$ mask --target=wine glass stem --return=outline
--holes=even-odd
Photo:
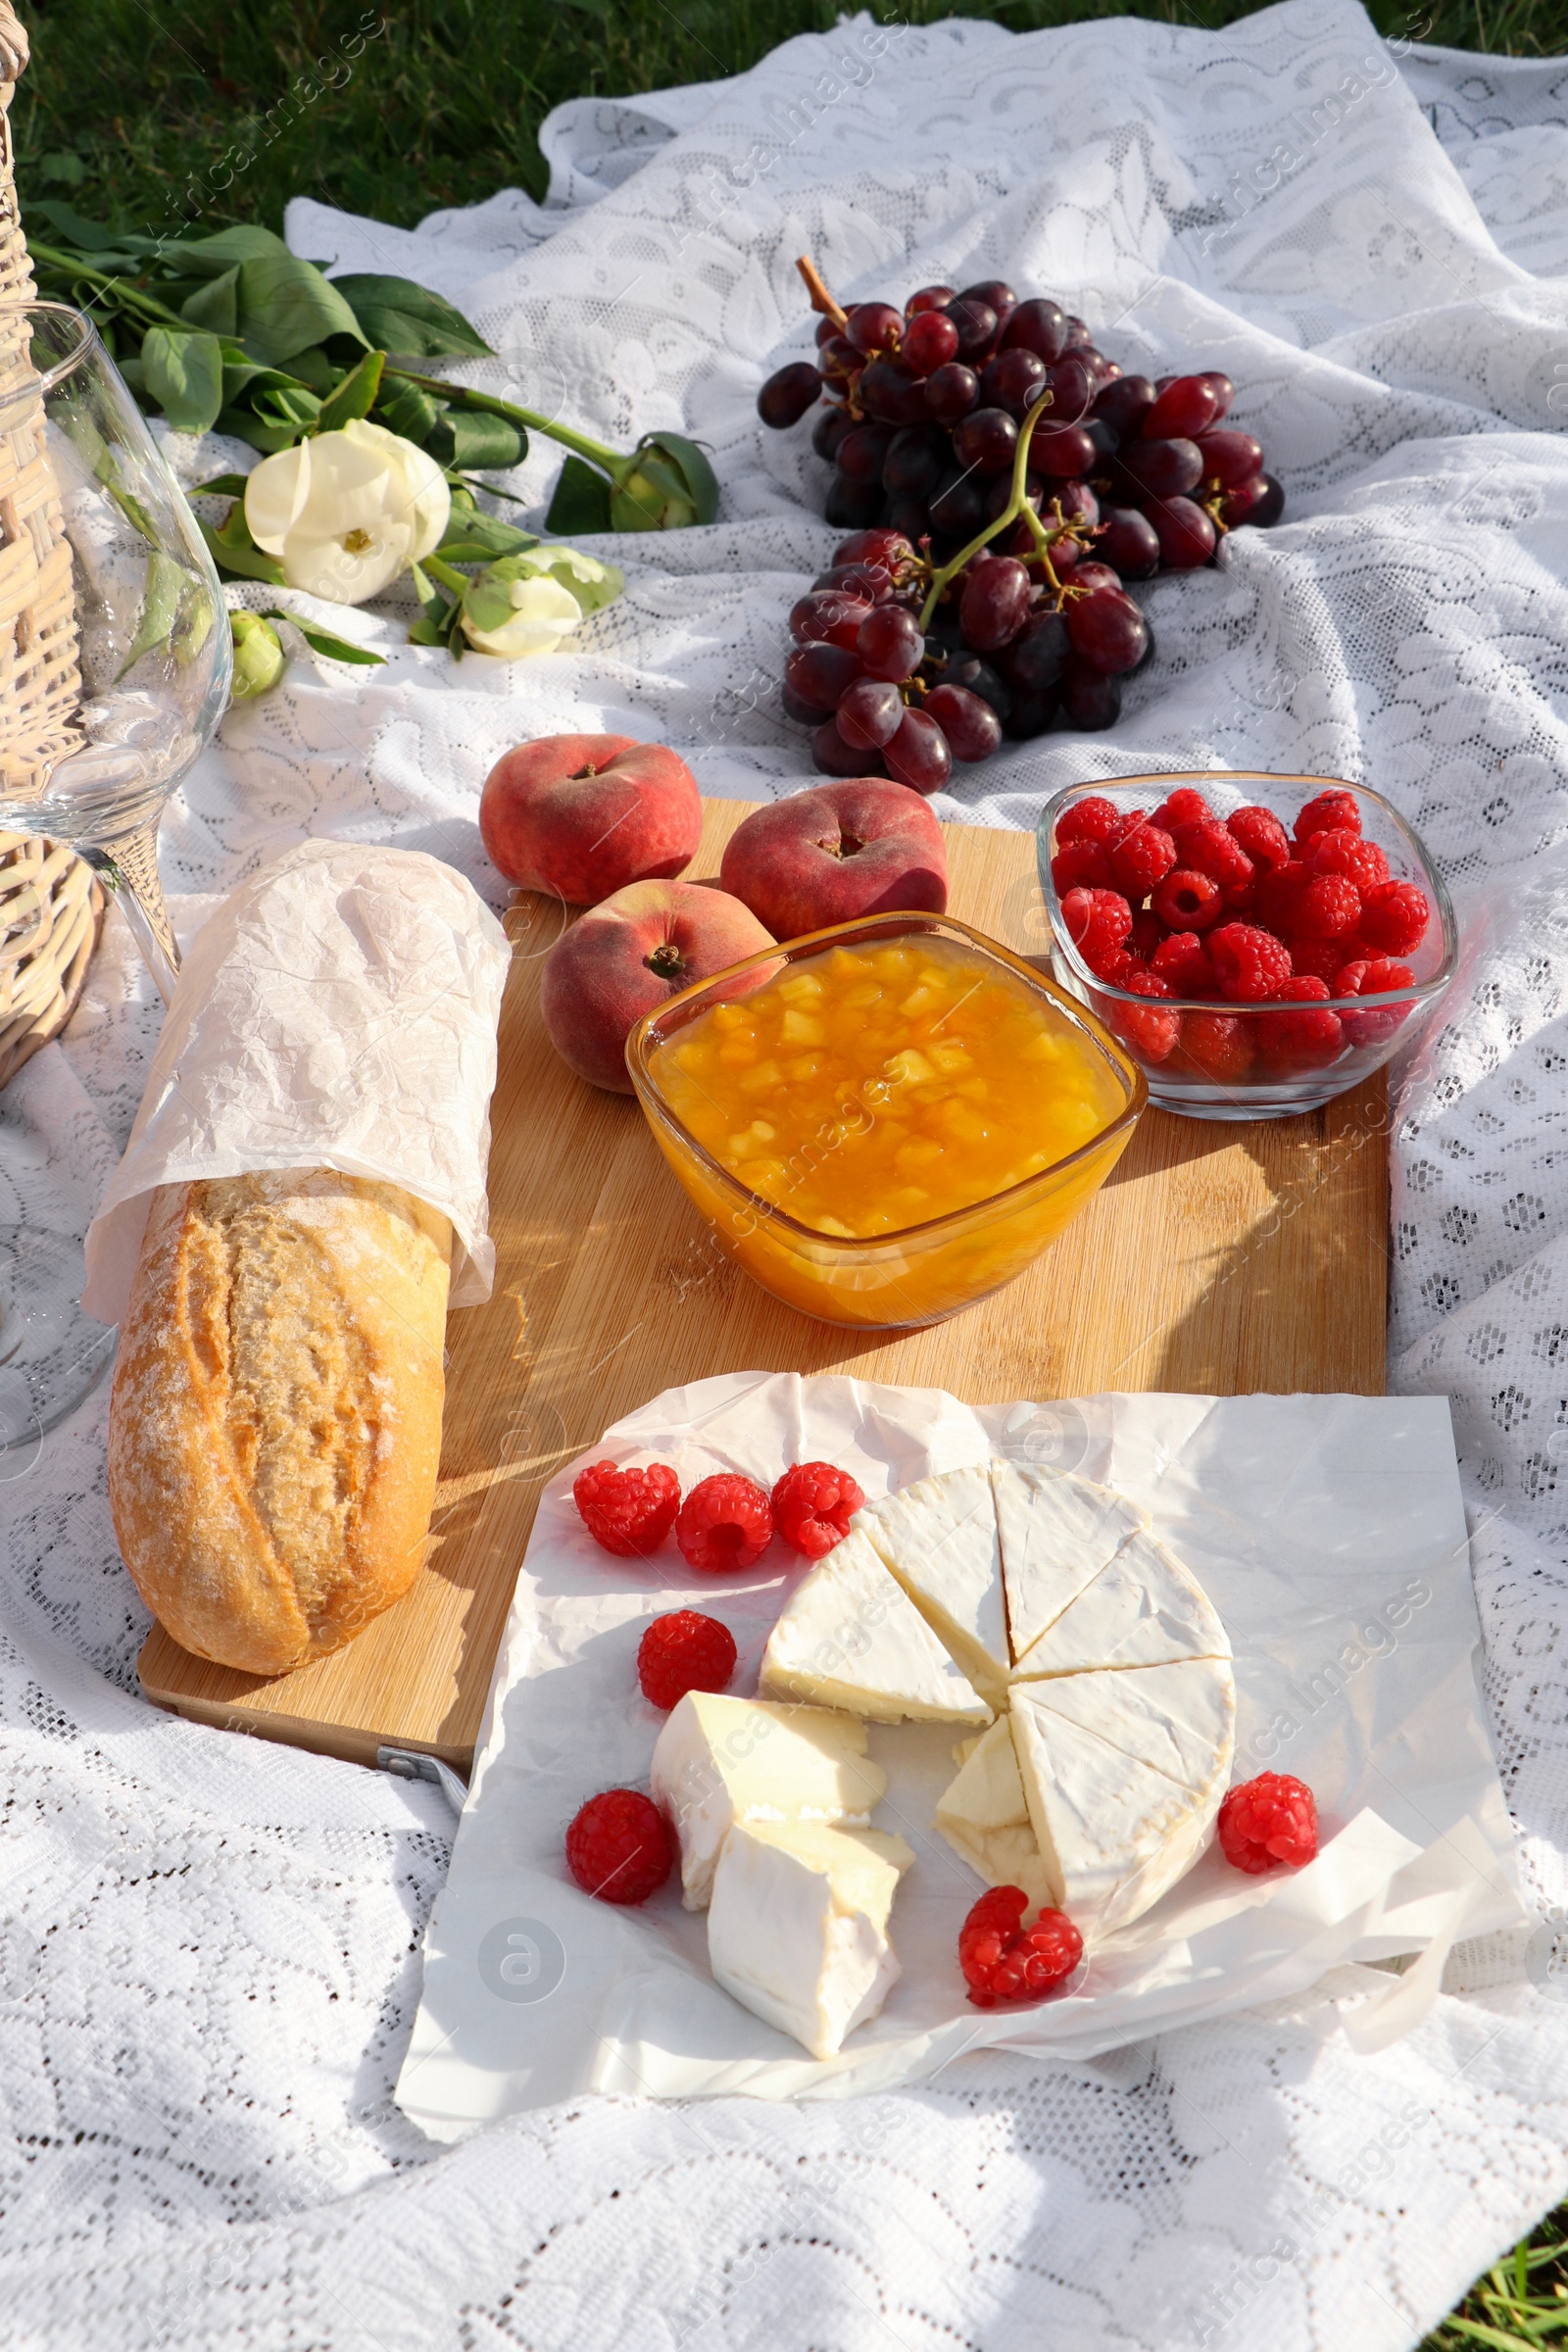
[[[166,1004],[172,1001],[179,969],[179,952],[162,890],[157,858],[157,826],[156,819],[113,840],[74,845],[115,898],[129,926],[140,953]]]

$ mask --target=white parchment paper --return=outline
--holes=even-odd
[[[639,1910],[618,1910],[582,1894],[564,1870],[564,1831],[582,1800],[607,1785],[645,1785],[662,1715],[640,1696],[634,1655],[649,1618],[690,1604],[727,1622],[740,1647],[732,1690],[752,1692],[770,1626],[807,1566],[778,1541],[752,1570],[730,1581],[694,1575],[670,1541],[655,1565],[613,1560],[580,1527],[565,1471],[544,1494],[518,1583],[449,1877],[427,1928],[423,1997],[396,2097],[405,2113],[440,2140],[588,2088],[663,2095],[840,2096],[922,2079],[979,2043],[1084,2058],[1171,2027],[1303,1990],[1339,1961],[1423,1955],[1353,2027],[1362,2048],[1405,2033],[1431,2000],[1450,1942],[1521,1920],[1512,1838],[1478,1693],[1479,1639],[1448,1410],[1445,1397],[1105,1396],[1068,1403],[969,1406],[944,1393],[749,1372],[670,1391],[613,1428],[588,1458],[671,1462],[684,1489],[721,1468],[772,1482],[793,1459],[829,1458],[853,1471],[869,1495],[999,1452],[1079,1469],[1139,1498],[1218,1606],[1237,1654],[1239,1781],[1266,1768],[1296,1773],[1315,1789],[1322,1849],[1306,1870],[1247,1879],[1212,1849],[1144,1919],[1095,1948],[1078,1988],[1033,2010],[979,2012],[967,2004],[956,1960],[957,1927],[982,1885],[930,1825],[959,1727],[870,1726],[870,1751],[890,1774],[877,1824],[905,1835],[918,1857],[899,1890],[890,1930],[905,1972],[883,2010],[834,2061],[816,2062],[715,1986],[706,1963],[706,1916],[683,1912],[675,1880]]]
[[[197,933],[184,961],[128,1143],[86,1236],[84,1310],[108,1324],[122,1319],[153,1192],[166,1183],[314,1166],[398,1185],[449,1217],[455,1231],[451,1304],[476,1304],[489,1297],[495,1269],[485,1192],[499,1010],[511,953],[504,931],[469,884],[447,864],[422,853],[324,840],[299,844],[234,891]]]

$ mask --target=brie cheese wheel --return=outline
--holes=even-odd
[[[1010,1696],[1009,1720],[1028,1810],[1056,1906],[1068,1913],[1088,1943],[1140,1917],[1187,1871],[1207,1840],[1224,1787],[1224,1773],[1210,1773],[1201,1791],[1185,1786],[1132,1752],[1138,1737],[1126,1724],[1142,1703],[1124,1690],[1143,1680],[1136,1672],[1099,1675],[1099,1704],[1075,1711],[1095,1713],[1094,1726],[1059,1711],[1053,1703],[1059,1687],[1051,1681],[1015,1685]],[[1114,1744],[1111,1730],[1127,1744]]]
[[[998,1522],[1011,1656],[1017,1661],[1106,1565],[1128,1538],[1150,1528],[1150,1514],[1126,1496],[1073,1474],[995,1460],[990,1466]]]
[[[848,1715],[807,1706],[768,1703],[692,1690],[671,1710],[655,1746],[651,1770],[652,1798],[674,1827],[680,1851],[684,1906],[695,1911],[707,1906],[720,1850],[736,1823],[864,1825],[886,1789],[886,1773],[865,1757],[866,1734],[863,1723]]]
[[[1153,1536],[1144,1533],[1133,1536],[1032,1645],[1014,1669],[1015,1678],[1039,1678],[1114,1667],[1148,1667],[1201,1656],[1230,1657],[1230,1646],[1214,1607],[1185,1566]]]
[[[938,1637],[984,1697],[1002,1694],[1010,1665],[995,1504],[988,1468],[971,1467],[921,1480],[856,1513],[851,1528],[864,1533]]]
[[[724,1841],[713,1880],[709,1925],[710,1961],[715,1981],[763,2021],[792,2035],[817,2060],[833,2057],[854,2029],[878,2013],[901,1970],[886,1931],[898,1880],[914,1859],[909,1846],[898,1836],[807,1824],[736,1823]]]
[[[863,1534],[854,1529],[803,1581],[776,1622],[762,1661],[760,1686],[765,1693],[802,1699],[886,1722],[909,1719],[988,1724],[992,1712],[945,1649]]]
[[[1158,1771],[1205,1804],[1212,1798],[1215,1809],[1227,1787],[1234,1755],[1236,1708],[1233,1669],[1228,1659],[1213,1657],[1128,1671],[1097,1671],[1053,1679],[1036,1687],[1038,1697],[1052,1713],[1095,1733],[1137,1761]]]
[[[1033,1908],[1053,1902],[1054,1893],[1031,1824],[1008,1721],[1004,1716],[979,1737],[963,1743],[955,1751],[961,1769],[938,1802],[936,1827],[964,1861],[992,1886],[1014,1885],[1025,1890]]]

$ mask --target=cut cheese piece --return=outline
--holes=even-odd
[[[721,1847],[735,1823],[825,1823],[863,1826],[886,1789],[886,1773],[865,1757],[866,1734],[863,1723],[848,1715],[807,1706],[768,1703],[692,1690],[673,1708],[655,1745],[651,1771],[652,1796],[675,1829],[680,1849],[684,1905],[694,1911],[707,1906]]]
[[[1009,1664],[996,1510],[988,1469],[973,1466],[921,1480],[858,1512],[851,1526],[863,1532],[968,1678],[988,1700],[1004,1690]]]
[[[1140,1917],[1186,1872],[1206,1842],[1222,1789],[1201,1797],[1112,1742],[1100,1732],[1054,1711],[1050,1684],[1022,1684],[1013,1688],[1009,1718],[1027,1807],[1056,1906],[1064,1910],[1089,1942]],[[1102,1676],[1104,1722],[1116,1719],[1114,1686],[1138,1679],[1132,1675]]]
[[[1146,1667],[1204,1656],[1230,1657],[1230,1646],[1216,1611],[1187,1568],[1153,1535],[1136,1534],[1026,1652],[1014,1670],[1015,1677],[1026,1679],[1113,1667]]]
[[[760,1689],[769,1695],[802,1699],[889,1723],[908,1719],[988,1724],[992,1712],[948,1653],[863,1534],[854,1529],[803,1581],[776,1622],[761,1664]]]
[[[991,1465],[999,1531],[1011,1655],[1017,1661],[1113,1557],[1127,1538],[1150,1528],[1150,1515],[1128,1497],[1076,1475],[998,1460]]]
[[[1003,1716],[990,1730],[956,1749],[961,1768],[938,1803],[935,1825],[958,1854],[989,1884],[1018,1886],[1029,1897],[1033,1909],[1053,1902],[1053,1889],[1031,1823],[1008,1723]]]
[[[1050,1679],[1032,1686],[1042,1707],[1096,1734],[1126,1754],[1160,1773],[1214,1809],[1228,1787],[1234,1752],[1236,1708],[1233,1671],[1229,1659],[1213,1657],[1126,1671],[1097,1671]]]
[[[725,1840],[714,1875],[709,1920],[709,1956],[714,1979],[756,2015],[799,2040],[815,2059],[833,2057],[850,2032],[878,2013],[901,1969],[886,1933],[889,1914],[901,1875],[914,1859],[901,1837],[803,1823],[783,1825],[753,1822],[734,1825]]]

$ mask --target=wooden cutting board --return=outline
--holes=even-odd
[[[146,1694],[185,1716],[373,1765],[380,1746],[413,1748],[468,1770],[514,1582],[543,1483],[624,1414],[663,1389],[719,1372],[750,1369],[849,1372],[865,1379],[944,1388],[971,1402],[1125,1391],[1381,1393],[1384,1384],[1388,1208],[1384,1088],[1375,1080],[1319,1111],[1287,1121],[1219,1125],[1148,1112],[1104,1189],[1044,1257],[1011,1287],[944,1324],[904,1335],[862,1335],[810,1321],[770,1299],[722,1254],[661,1157],[634,1100],[595,1092],[571,1075],[551,1049],[536,1012],[541,962],[564,923],[558,905],[520,895],[506,918],[514,953],[501,1021],[489,1188],[499,1270],[491,1302],[451,1316],[444,1446],[429,1559],[412,1592],[337,1655],[271,1681],[197,1661],[155,1626],[138,1662]],[[1028,832],[949,827],[952,911],[1018,952],[1044,956],[1049,943]],[[724,840],[754,804],[708,802],[703,847],[688,878],[716,872]]]

